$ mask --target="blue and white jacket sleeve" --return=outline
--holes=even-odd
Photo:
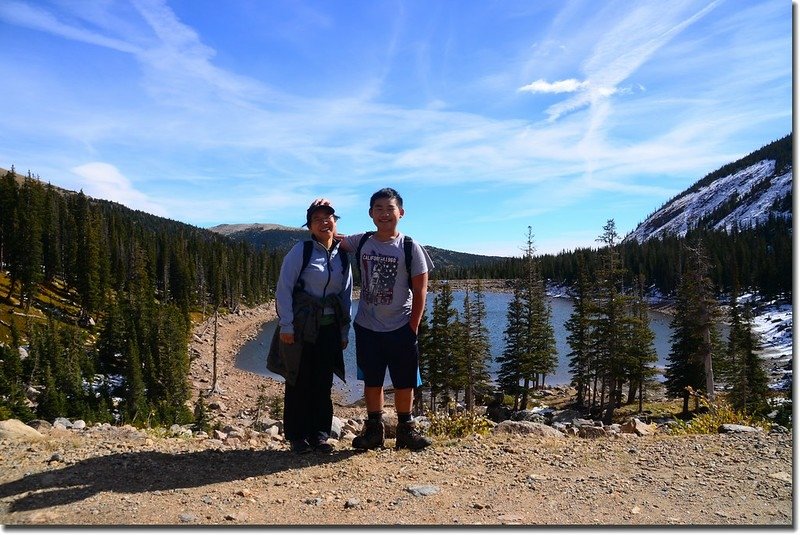
[[[293,317],[293,290],[299,276],[302,263],[303,243],[299,242],[285,255],[281,268],[276,288],[276,303],[279,320],[280,333],[287,334],[294,334]]]

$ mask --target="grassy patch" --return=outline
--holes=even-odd
[[[48,321],[48,317],[52,317],[55,323],[75,325],[81,308],[76,302],[77,294],[67,289],[65,285],[59,282],[39,284],[31,306],[27,312],[15,295],[7,298],[10,286],[10,280],[7,272],[0,270],[0,342],[10,345],[12,341],[12,324],[16,327],[21,339],[22,345],[28,342],[28,336],[35,324],[42,324]]]

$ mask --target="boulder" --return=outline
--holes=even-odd
[[[578,411],[570,409],[563,410],[554,412],[552,418],[552,422],[557,423],[569,423],[576,419],[581,418],[582,414]]]
[[[69,419],[61,417],[55,419],[53,423],[53,427],[61,429],[68,429],[72,427],[72,423]]]
[[[620,433],[635,434],[639,436],[651,435],[655,433],[655,426],[651,424],[647,424],[636,418],[632,418],[620,426]]]
[[[29,422],[28,421],[26,425],[36,430],[41,430],[46,431],[52,429],[52,424],[44,420],[37,419]]]
[[[254,430],[258,431],[263,432],[275,426],[281,434],[283,431],[283,422],[280,420],[275,420],[268,417],[265,417],[256,422],[252,426]]]
[[[537,411],[529,410],[526,409],[515,412],[512,417],[512,420],[517,421],[524,421],[540,423],[545,423],[545,417]]]
[[[0,421],[0,438],[6,438],[14,440],[24,440],[39,439],[45,437],[40,432],[33,428],[16,419],[10,419],[8,420]]]
[[[541,423],[522,421],[505,420],[493,428],[492,433],[497,434],[501,433],[527,435],[550,437],[563,437],[564,434],[552,427]]]
[[[762,431],[754,427],[736,424],[722,424],[718,429],[718,433],[757,433]]]

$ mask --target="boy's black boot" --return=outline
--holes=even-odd
[[[406,448],[415,451],[421,450],[431,445],[432,443],[431,439],[418,432],[413,422],[401,422],[397,424],[396,433],[396,439],[395,448],[397,449]]]
[[[361,450],[366,450],[380,448],[384,448],[385,430],[383,421],[379,419],[368,419],[365,423],[361,434],[353,439],[353,448]]]

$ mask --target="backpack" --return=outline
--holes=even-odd
[[[313,240],[305,240],[303,248],[303,257],[301,267],[298,274],[298,278],[295,284],[295,289],[304,289],[304,283],[300,278],[300,276],[304,270],[309,264],[313,247]],[[340,248],[338,254],[340,257],[342,265],[342,273],[343,277],[346,277],[348,268],[350,263],[346,251]]]
[[[409,236],[403,235],[403,245],[406,269],[408,277],[408,286],[410,290],[412,288],[411,279],[411,267],[412,261],[413,239]],[[369,231],[364,233],[360,240],[356,250],[356,263],[360,273],[360,261],[362,248],[365,243],[375,232],[373,231]]]

